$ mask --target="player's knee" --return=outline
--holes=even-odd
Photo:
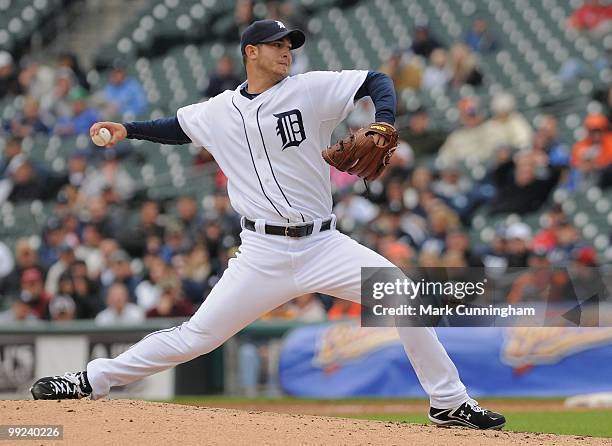
[[[184,337],[184,341],[189,351],[193,352],[197,356],[208,353],[214,350],[218,347],[223,344],[224,340],[218,337],[209,329],[201,329],[195,330],[190,327],[183,327],[183,329],[186,333]]]

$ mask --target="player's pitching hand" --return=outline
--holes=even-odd
[[[109,148],[112,147],[119,142],[123,140],[127,137],[127,131],[125,127],[120,123],[108,122],[97,122],[91,126],[90,131],[90,137],[94,138],[94,135],[98,134],[101,128],[105,128],[109,130],[111,137],[110,141],[103,147]]]

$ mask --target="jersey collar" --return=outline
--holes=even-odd
[[[251,99],[242,94],[241,90],[246,88],[247,81],[244,82],[237,87],[234,91],[234,96],[237,102],[239,102],[244,105],[250,105],[258,103],[264,98],[265,98],[272,94],[284,84],[289,78],[289,76],[284,79],[265,91],[256,95],[250,95],[255,97]],[[245,92],[248,96],[249,94]]]

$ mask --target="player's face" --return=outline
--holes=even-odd
[[[272,77],[278,80],[283,79],[289,75],[289,70],[292,62],[291,45],[289,38],[285,38],[281,40],[257,45],[259,49],[257,60],[257,65],[258,69],[269,74]]]

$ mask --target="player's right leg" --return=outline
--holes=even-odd
[[[455,366],[438,339],[433,327],[404,327],[398,326],[397,330],[405,351],[421,384],[430,397],[430,420],[437,425],[459,425],[481,429],[501,429],[505,423],[504,417],[500,414],[481,408],[476,401],[470,398]],[[361,304],[361,267],[391,268],[390,277],[404,278],[403,274],[397,276],[398,271],[392,263],[379,254],[336,231],[321,234],[316,249],[307,250],[308,260],[304,261],[304,266],[297,278],[308,291],[317,291]]]
[[[300,294],[293,279],[291,255],[288,251],[288,239],[245,231],[241,235],[243,241],[237,258],[231,260],[221,279],[193,317],[182,325],[150,334],[122,354],[113,359],[102,358],[91,361],[87,366],[86,372],[70,373],[60,376],[42,378],[35,383],[31,390],[35,399],[74,399],[91,395],[93,400],[108,395],[111,387],[125,385],[192,359],[215,349],[240,330],[263,314]]]

